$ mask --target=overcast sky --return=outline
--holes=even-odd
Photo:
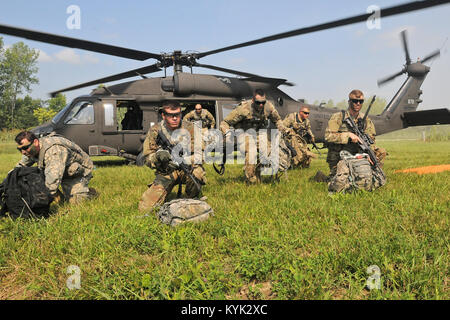
[[[384,0],[374,1],[356,0],[340,1],[256,0],[134,1],[80,1],[46,0],[34,1],[17,0],[7,2],[3,1],[0,12],[0,23],[156,53],[178,50],[187,51],[206,51],[287,31],[364,13],[371,4],[383,8],[406,2]],[[336,102],[346,98],[348,92],[355,88],[363,90],[367,96],[376,95],[390,100],[407,76],[402,76],[380,89],[376,83],[378,79],[400,71],[405,61],[399,33],[404,29],[408,30],[409,48],[412,60],[425,56],[436,49],[441,49],[441,58],[428,62],[432,69],[422,87],[423,93],[420,109],[450,107],[448,102],[450,61],[449,54],[450,4],[382,19],[380,29],[370,29],[363,23],[224,52],[203,58],[199,62],[271,77],[283,78],[295,83],[296,87],[280,87],[295,99],[304,98],[310,101],[332,99]],[[78,50],[2,35],[6,47],[20,40],[40,51],[38,78],[41,82],[32,89],[31,97],[47,99],[49,92],[87,81],[156,63],[151,59],[143,62]],[[72,15],[66,12],[71,4],[80,8],[80,29],[68,29],[67,21]],[[79,95],[90,93],[92,87],[65,93],[70,100]],[[221,74],[211,70],[195,68],[193,72]],[[162,71],[151,76],[163,76]]]

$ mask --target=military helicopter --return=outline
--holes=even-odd
[[[311,125],[317,142],[322,142],[328,119],[338,109],[306,104],[295,100],[278,88],[282,85],[292,86],[293,84],[284,79],[272,78],[216,66],[198,63],[198,60],[209,55],[253,45],[366,21],[371,14],[367,13],[290,31],[201,53],[189,53],[179,50],[164,54],[158,54],[36,31],[0,24],[0,33],[58,45],[143,61],[149,59],[157,59],[154,64],[69,87],[51,93],[52,97],[58,93],[138,76],[142,79],[109,86],[103,85],[96,88],[88,95],[77,97],[63,109],[49,122],[33,129],[36,134],[40,136],[55,132],[64,136],[75,142],[91,156],[115,155],[133,161],[139,165],[143,164],[142,143],[149,128],[161,120],[159,108],[164,100],[176,100],[181,102],[185,113],[191,111],[198,102],[216,118],[216,127],[243,99],[251,97],[255,89],[263,89],[270,101],[274,104],[282,118],[293,112],[297,112],[302,105],[309,106]],[[407,45],[406,32],[401,32],[405,54],[406,63],[401,71],[380,81],[379,86],[405,73],[408,77],[381,114],[372,117],[378,135],[412,126],[450,123],[450,114],[447,108],[423,111],[415,111],[422,100],[420,87],[431,68],[423,64],[439,55],[439,50],[433,52],[419,61],[412,63]],[[412,2],[379,10],[381,18],[449,3],[450,0],[429,0]],[[240,78],[215,75],[193,74],[192,67],[206,68],[239,76]],[[164,77],[149,78],[145,75],[164,70]],[[171,66],[174,70],[173,76],[167,76],[167,70]],[[191,73],[183,72],[183,67],[191,68]]]

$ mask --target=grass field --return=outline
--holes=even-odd
[[[426,175],[393,172],[398,169],[450,163],[450,141],[380,141],[379,145],[390,152],[384,166],[389,182],[376,192],[329,196],[325,185],[308,181],[318,169],[328,172],[325,159],[317,159],[308,169],[289,171],[278,184],[267,183],[250,187],[244,184],[242,166],[228,165],[224,176],[218,176],[210,165],[206,166],[208,182],[203,192],[216,215],[202,224],[183,225],[175,228],[160,224],[154,216],[144,217],[137,210],[138,201],[155,174],[146,167],[127,166],[115,159],[95,159],[96,168],[91,185],[100,192],[100,198],[72,207],[68,205],[51,207],[57,213],[47,220],[31,221],[0,219],[0,299],[449,299],[449,265],[450,171]],[[0,177],[4,177],[20,157],[13,143],[0,142]],[[367,268],[376,264],[380,270],[380,289],[366,290]],[[72,265],[79,267],[81,280],[80,289],[69,290],[66,284],[68,277],[67,268]]]

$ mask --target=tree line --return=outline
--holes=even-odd
[[[31,86],[39,83],[37,76],[38,69],[37,62],[39,55],[39,51],[30,48],[22,42],[18,42],[7,48],[4,47],[3,39],[0,36],[0,130],[7,129],[24,129],[39,125],[49,120],[66,105],[66,99],[65,95],[59,94],[55,97],[47,100],[37,99],[33,99],[29,94],[31,90]]]
[[[312,105],[322,105],[323,107],[332,108],[337,108],[343,110],[348,108],[348,100],[344,99],[336,103],[331,99],[330,98],[327,102],[315,100]],[[386,99],[381,97],[377,97],[373,104],[369,113],[369,114],[373,115],[377,115],[381,113],[385,108],[387,106],[387,102]],[[372,96],[367,96],[369,97],[366,97],[363,105],[361,111],[365,113],[372,99]],[[307,103],[306,100],[305,103]]]

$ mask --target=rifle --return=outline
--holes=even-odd
[[[292,157],[296,157],[297,156],[297,152],[296,151],[293,147],[291,143],[286,139],[285,141],[286,147],[290,150],[291,154]]]
[[[226,151],[226,147],[225,142],[223,147],[222,154],[222,162],[219,166],[219,168],[217,168],[215,163],[213,163],[213,167],[217,174],[222,175],[225,173],[225,169],[226,157],[227,156]]]
[[[227,156],[227,151],[226,153],[227,148],[226,147],[227,145],[226,140],[226,136],[233,133],[231,132],[233,131],[229,130],[223,136],[223,140],[222,147],[223,145],[222,152],[222,162],[219,166],[219,168],[217,168],[215,163],[213,163],[213,167],[217,174],[222,175],[225,173],[225,167]],[[233,146],[234,148],[234,143]]]
[[[192,166],[187,164],[183,162],[180,163],[176,163],[176,164],[180,170],[181,169],[193,182],[199,192],[201,191],[201,187],[200,184],[205,184],[199,181],[198,181],[196,177],[192,175]],[[165,135],[160,131],[159,131],[156,139],[156,143],[166,150],[171,154],[176,145],[172,145]],[[181,150],[179,154],[183,157],[183,151]]]
[[[319,153],[321,157],[322,155],[318,147],[312,139],[311,133],[307,132],[303,134],[303,138],[304,136],[306,140],[307,138],[307,141],[313,145],[313,149],[314,147]]]
[[[374,143],[372,139],[364,132],[361,131],[354,121],[350,116],[345,119],[344,121],[349,130],[353,133],[358,136],[358,137],[362,142],[357,143],[361,150],[369,155],[370,160],[371,164],[375,171],[379,173],[385,179],[385,175],[379,164],[375,154],[369,146]]]
[[[317,145],[312,141],[312,137],[310,133],[303,127],[302,129],[301,127],[300,135],[303,139],[303,136],[308,144],[308,140],[313,146],[313,148],[314,148],[318,151],[320,155],[322,155]],[[296,122],[299,123],[301,122],[298,116],[298,114],[295,115],[296,119]]]
[[[376,96],[375,94],[372,99],[364,116],[362,120],[362,131],[365,131],[366,121],[367,117],[369,113],[373,103],[374,103]],[[373,145],[373,142],[372,143]]]

